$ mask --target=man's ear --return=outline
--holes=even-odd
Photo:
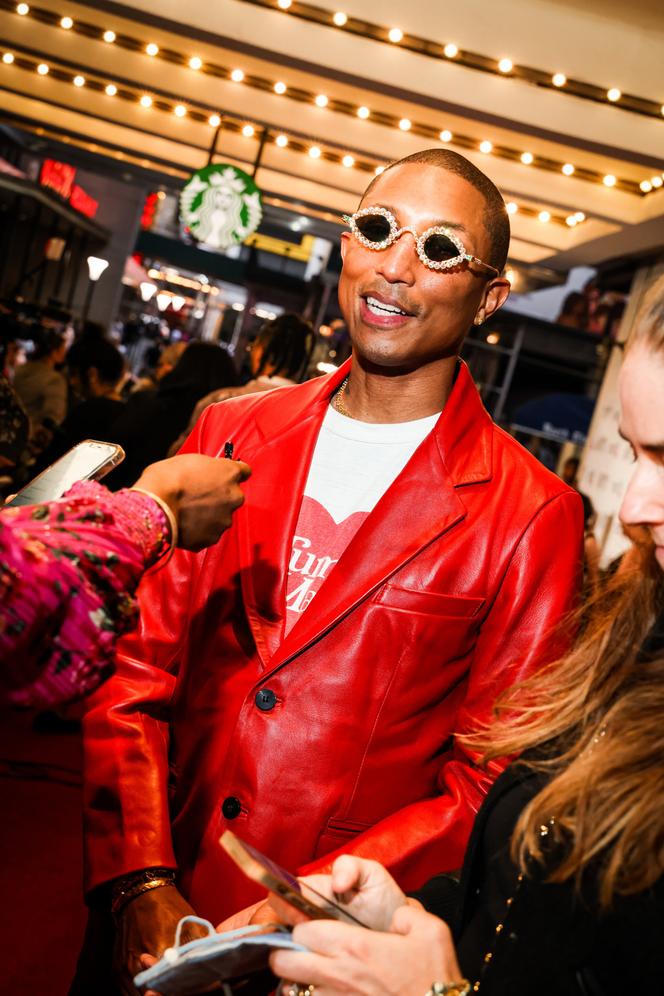
[[[485,321],[489,318],[503,306],[509,297],[511,286],[510,282],[504,277],[499,277],[492,280],[488,283],[483,296],[483,301],[478,313],[482,315],[482,320]]]
[[[348,244],[351,237],[351,232],[342,232],[340,238],[340,250],[341,254],[342,262],[345,260],[345,256],[348,249]]]

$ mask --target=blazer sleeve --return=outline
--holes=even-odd
[[[489,788],[510,759],[500,759],[483,767],[480,754],[465,747],[458,735],[474,731],[478,725],[491,719],[496,701],[503,691],[532,674],[538,667],[564,654],[571,640],[570,627],[560,623],[576,604],[581,577],[583,532],[582,506],[578,494],[570,491],[554,496],[539,510],[523,533],[510,560],[496,596],[484,622],[472,657],[465,694],[459,706],[451,746],[441,754],[438,782],[440,794],[397,811],[357,837],[352,843],[299,870],[304,875],[327,868],[339,854],[348,852],[379,861],[388,867],[404,889],[418,888],[434,874],[460,869],[474,818]]]
[[[168,780],[169,708],[176,684],[179,654],[186,636],[192,582],[203,554],[176,550],[168,566],[144,577],[138,592],[140,621],[138,629],[118,644],[115,673],[88,701],[83,723],[84,765],[84,883],[87,892],[116,877],[146,867],[175,867],[168,809]],[[182,452],[200,452],[200,426],[196,427],[182,448]]]

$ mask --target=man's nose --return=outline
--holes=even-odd
[[[404,283],[411,286],[414,281],[416,265],[420,265],[416,252],[416,242],[412,233],[405,231],[389,246],[377,253],[378,258],[376,270],[381,275],[390,283]]]

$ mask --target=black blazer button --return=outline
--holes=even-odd
[[[256,706],[263,711],[269,711],[273,709],[277,701],[277,696],[273,690],[266,688],[258,691],[255,697]]]
[[[222,812],[224,817],[229,820],[235,819],[241,813],[241,804],[239,799],[233,796],[229,796],[222,802]]]

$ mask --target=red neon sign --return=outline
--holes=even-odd
[[[83,190],[80,186],[75,184],[72,188],[70,198],[70,205],[80,212],[91,218],[95,216],[99,205],[97,201]]]
[[[76,169],[70,165],[50,159],[45,159],[42,165],[40,176],[40,184],[53,190],[66,200],[70,198],[76,173]]]

